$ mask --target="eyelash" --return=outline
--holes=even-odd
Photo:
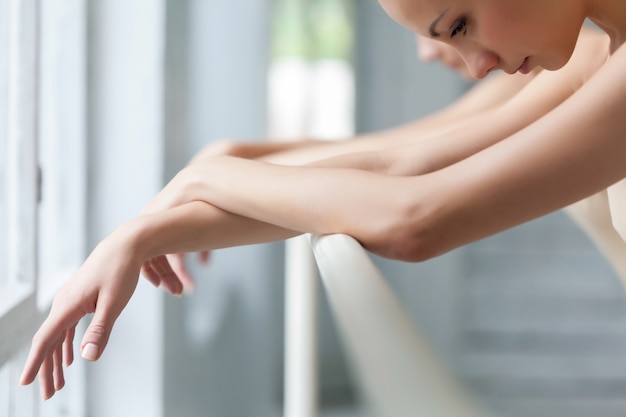
[[[463,36],[465,36],[467,32],[467,19],[466,17],[462,17],[456,21],[452,26],[450,30],[450,38],[454,38],[457,34],[462,33]]]

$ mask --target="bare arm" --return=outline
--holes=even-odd
[[[73,360],[73,342],[76,324],[87,314],[95,313],[82,340],[80,350],[84,359],[95,360],[102,355],[115,322],[134,292],[141,267],[146,260],[158,258],[167,253],[190,252],[285,239],[298,233],[228,213],[201,202],[194,202],[153,214],[141,216],[130,221],[121,226],[98,245],[76,273],[56,295],[49,315],[33,338],[33,343],[20,380],[21,384],[30,384],[39,373],[42,398],[47,399],[64,386],[63,365],[68,366]],[[158,275],[170,292],[179,294],[183,288],[165,262],[159,265]]]
[[[516,75],[497,74],[478,84],[454,104],[430,117],[390,129],[363,136],[357,139],[294,149],[265,156],[260,160],[289,165],[299,165],[316,161],[318,166],[338,166],[368,169],[372,166],[396,175],[414,175],[432,171],[456,162],[509,136],[532,123],[553,109],[580,88],[608,58],[608,36],[585,26],[574,54],[566,66],[556,72],[544,71],[533,77]],[[335,160],[319,163],[320,160],[338,156]],[[349,154],[358,152],[363,154],[358,156]],[[382,157],[374,153],[384,152]],[[364,152],[372,152],[369,157]]]
[[[242,219],[198,202],[146,216],[115,233],[100,244],[73,278],[56,297],[50,315],[35,337],[21,382],[30,383],[39,371],[43,396],[47,398],[64,385],[62,361],[69,361],[75,325],[85,314],[96,312],[80,348],[91,359],[97,359],[104,348],[114,322],[134,291],[141,262],[162,253],[193,251],[283,238],[305,231],[321,233],[347,233],[357,238],[369,249],[384,256],[408,260],[421,260],[550,212],[605,188],[626,176],[624,126],[626,115],[626,83],[622,80],[626,63],[626,48],[621,48],[599,72],[573,96],[549,114],[509,138],[459,162],[429,174],[415,177],[396,177],[359,170],[306,167],[280,167],[265,163],[234,158],[213,158],[209,164],[195,164],[189,168],[197,180],[185,183],[195,195],[231,213],[275,225],[266,225]],[[211,225],[223,216],[223,225],[231,221],[233,229],[211,230]],[[236,237],[226,240],[230,231]],[[164,201],[163,205],[182,202]]]
[[[606,60],[608,55],[608,40],[607,36],[594,32],[582,37],[575,54],[565,67],[556,72],[544,71],[535,77],[513,97],[499,106],[479,112],[454,124],[446,131],[427,134],[417,138],[411,136],[407,130],[405,135],[394,136],[388,141],[383,139],[369,143],[364,141],[359,154],[344,154],[312,164],[317,166],[358,168],[396,175],[418,175],[434,171],[450,165],[484,149],[512,135],[547,114],[573,94],[589,79]]]
[[[498,73],[476,84],[460,98],[444,108],[417,120],[388,129],[364,134],[345,140],[333,141],[312,139],[283,141],[273,140],[249,142],[225,140],[210,144],[193,157],[192,162],[210,156],[227,155],[250,159],[258,159],[284,165],[300,165],[341,154],[376,150],[408,141],[415,142],[424,137],[429,137],[449,129],[467,118],[498,106],[508,100],[516,94],[532,79],[534,75],[509,75]]]
[[[342,154],[380,150],[396,146],[410,145],[423,140],[435,140],[443,136],[456,134],[460,138],[465,138],[465,144],[474,142],[462,131],[467,123],[472,123],[466,128],[481,135],[485,127],[502,120],[509,125],[499,136],[499,140],[512,133],[511,126],[520,128],[537,119],[574,92],[608,57],[608,36],[584,25],[574,53],[569,63],[562,69],[553,73],[546,71],[530,75],[497,73],[476,84],[460,98],[446,107],[421,119],[388,129],[358,136],[350,140],[335,142],[309,140],[280,144],[281,149],[271,142],[231,144],[237,152],[228,152],[229,155],[249,158],[254,155],[264,161],[288,165],[300,165]],[[502,113],[498,110],[503,106],[510,108]],[[482,142],[495,143],[490,138]],[[258,153],[257,148],[265,150]],[[484,145],[474,149],[482,149]]]
[[[467,119],[450,130],[442,134],[427,138],[418,142],[384,150],[379,166],[386,167],[390,173],[397,175],[415,175],[433,171],[446,167],[480,151],[512,135],[548,114],[576,92],[597,70],[605,61],[608,52],[592,54],[585,51],[574,56],[568,65],[556,72],[544,71],[537,76],[514,97],[497,108],[482,112]],[[598,42],[588,45],[597,48]],[[605,41],[599,45],[608,45]]]
[[[350,234],[371,250],[385,256],[410,260],[423,259],[550,212],[607,187],[626,175],[626,166],[623,162],[626,143],[623,139],[623,123],[626,93],[621,74],[626,65],[626,53],[623,48],[577,93],[549,114],[509,138],[446,168],[421,177],[400,178],[347,169],[277,167],[272,165],[230,158],[217,158],[195,168],[195,180],[186,188],[189,193],[225,210],[293,230],[327,233],[340,232]]]
[[[444,132],[461,125],[471,117],[487,112],[507,101],[521,90],[533,77],[532,75],[524,76],[520,75],[510,76],[503,74],[494,74],[493,76],[476,84],[460,98],[448,106],[423,118],[390,128],[360,135],[347,140],[333,141],[317,141],[311,140],[295,142],[294,146],[275,152],[267,152],[257,156],[259,160],[285,165],[301,165],[340,155],[359,152],[377,151],[394,146],[401,146],[437,136]],[[244,149],[266,146],[263,142],[259,144],[239,144]],[[229,155],[247,158],[248,152],[231,153]]]
[[[623,76],[626,65],[626,51],[623,47],[586,86],[551,113],[516,134],[465,159],[458,155],[449,159],[453,164],[424,176],[393,176],[349,168],[307,167],[290,167],[233,158],[207,158],[208,163],[192,164],[165,189],[173,186],[176,192],[159,194],[154,204],[161,207],[154,214],[142,216],[124,225],[100,244],[55,299],[51,313],[37,333],[21,379],[21,383],[30,383],[39,371],[43,396],[47,398],[64,385],[62,361],[70,362],[75,325],[85,314],[95,312],[94,317],[80,347],[87,359],[97,359],[105,347],[113,324],[134,291],[141,265],[147,260],[167,253],[196,251],[282,239],[304,232],[350,234],[375,253],[392,258],[411,260],[425,259],[559,208],[604,188],[626,175],[624,128],[626,92]],[[179,188],[177,178],[184,181]]]
[[[622,79],[626,65],[626,48],[622,47],[614,55],[578,92],[552,112],[514,136],[460,162],[416,181],[422,188],[429,187],[429,218],[420,220],[427,230],[417,233],[428,237],[430,255],[444,252],[458,246],[484,237],[558,209],[604,189],[626,176],[626,144],[623,120],[626,116],[626,85]]]

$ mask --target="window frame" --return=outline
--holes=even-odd
[[[0,288],[0,338],[3,342],[0,351],[0,365],[4,364],[17,354],[29,337],[39,318],[36,302],[36,287],[35,282],[37,266],[34,261],[36,254],[37,203],[38,170],[37,165],[37,90],[38,68],[37,60],[38,50],[38,6],[36,0],[11,0],[9,4],[9,41],[7,142],[7,272],[8,280]]]
[[[6,129],[3,133],[6,147],[5,174],[6,222],[6,278],[0,286],[0,374],[2,390],[0,394],[0,416],[35,416],[37,412],[37,389],[34,385],[22,390],[17,387],[17,380],[24,357],[24,347],[41,319],[36,302],[37,295],[36,276],[37,267],[36,256],[37,210],[39,176],[37,164],[37,119],[38,101],[37,92],[38,70],[38,0],[5,0],[7,8],[7,40],[6,93]]]
[[[85,251],[86,185],[86,56],[86,0],[74,0],[50,3],[37,0],[0,0],[6,12],[6,66],[2,73],[6,87],[6,105],[1,110],[6,116],[6,126],[0,134],[6,148],[4,164],[0,168],[5,170],[4,186],[6,233],[5,242],[6,278],[0,282],[0,402],[0,416],[40,417],[79,416],[85,414],[84,365],[79,363],[68,370],[74,380],[84,381],[73,389],[64,391],[42,407],[37,383],[22,388],[18,386],[18,379],[25,360],[30,340],[49,309],[55,292],[80,264]],[[50,270],[41,270],[41,254],[51,250],[57,252],[55,235],[40,244],[43,224],[57,221],[59,216],[65,216],[66,223],[77,224],[65,237],[67,249],[63,261]],[[50,210],[42,203],[42,191],[59,194],[66,189],[71,195],[68,213],[64,212],[69,206],[62,195],[52,196],[57,205]],[[40,148],[46,140],[49,149],[56,146],[54,154],[45,156],[54,162],[46,174],[42,172]],[[42,189],[43,175],[52,183],[52,177],[60,179],[50,190]],[[66,146],[72,146],[71,155],[60,164],[56,162],[61,154]],[[61,124],[50,131],[50,120]],[[61,78],[66,84],[54,85]],[[66,88],[72,82],[80,85]],[[69,136],[71,144],[63,142]]]
[[[86,239],[87,184],[86,91],[86,69],[87,65],[86,36],[87,13],[85,0],[67,0],[62,2],[42,2],[40,6],[40,46],[39,103],[40,111],[38,119],[39,131],[38,137],[40,173],[43,179],[39,186],[41,197],[38,209],[38,245],[37,302],[40,310],[45,311],[50,305],[54,296],[63,284],[80,266],[85,257]],[[61,225],[62,237],[58,240],[54,229],[55,225]],[[53,258],[63,259],[61,263],[46,262]],[[63,207],[56,205],[63,200]]]

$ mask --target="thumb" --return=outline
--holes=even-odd
[[[91,361],[95,361],[99,359],[106,346],[113,327],[114,319],[112,318],[108,318],[105,313],[97,311],[96,312],[90,324],[83,337],[80,350],[81,357],[86,360]]]

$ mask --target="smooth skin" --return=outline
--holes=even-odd
[[[249,142],[225,140],[208,146],[198,154],[197,158],[209,156],[228,155],[251,159],[258,159],[285,165],[300,165],[344,153],[379,150],[430,137],[436,140],[441,132],[442,126],[462,125],[464,121],[502,105],[508,101],[517,101],[521,97],[529,97],[546,87],[542,96],[549,97],[549,91],[556,96],[561,91],[560,96],[569,95],[587,80],[608,57],[608,37],[589,26],[583,26],[574,56],[566,67],[558,72],[563,82],[550,86],[554,76],[548,77],[545,81],[535,82],[536,87],[529,87],[530,93],[518,94],[541,72],[541,68],[536,68],[528,75],[516,74],[511,76],[501,72],[494,73],[474,86],[463,96],[451,105],[429,116],[395,128],[356,137],[348,141],[335,142],[308,140],[281,142],[264,141]],[[603,191],[565,208],[566,213],[586,232],[610,263],[621,279],[626,281],[626,244],[619,236],[612,224],[607,192]],[[462,57],[453,47],[438,40],[417,35],[417,54],[422,62],[439,61],[469,80],[471,74]],[[524,107],[533,108],[537,100],[525,98],[520,106],[508,104],[506,111],[499,114],[502,119],[514,121],[518,114],[528,114]],[[181,256],[167,256],[186,289],[193,289],[193,280],[184,266]],[[475,122],[472,126],[480,136],[480,126]],[[471,138],[464,137],[464,141],[470,142]]]
[[[488,125],[491,118],[496,117],[504,121],[494,131],[493,139],[507,136],[511,129],[532,122],[543,111],[548,111],[574,91],[576,86],[593,73],[608,55],[608,37],[585,25],[581,31],[575,56],[567,67],[561,71],[561,82],[553,83],[554,76],[536,82],[529,92],[519,93],[541,72],[541,68],[537,68],[527,75],[518,74],[511,76],[497,72],[476,85],[467,93],[451,105],[429,116],[395,128],[356,137],[352,140],[336,142],[309,140],[273,142],[248,142],[224,140],[208,146],[197,155],[194,160],[209,156],[228,155],[267,161],[283,165],[301,165],[340,154],[388,149],[394,146],[401,146],[430,138],[435,148],[444,142],[439,139],[445,129],[464,137],[464,143],[479,143],[485,133],[483,124]],[[418,55],[422,61],[428,62],[437,60],[469,79],[471,75],[462,58],[454,48],[442,42],[417,35]],[[195,287],[194,281],[185,266],[183,253],[176,256],[168,256],[169,263],[183,284],[186,293],[191,293]],[[533,94],[544,89],[542,96],[542,105],[538,106]],[[493,114],[489,112],[511,100],[516,104],[507,104],[504,110]],[[465,132],[465,123],[476,118],[469,126],[473,133],[470,138]],[[427,152],[419,147],[420,156],[424,157]],[[206,261],[207,252],[200,253]],[[579,214],[576,218],[585,219]],[[451,130],[455,125],[459,129]]]
[[[626,2],[614,0],[380,0],[381,6],[396,20],[421,35],[432,36],[458,49],[474,77],[481,78],[495,70],[528,72],[539,66],[556,72],[541,71],[533,83],[545,80],[547,87],[563,82],[570,92],[544,101],[545,88],[532,93],[530,83],[514,101],[534,104],[519,124],[502,126],[498,114],[506,108],[517,108],[513,101],[491,110],[491,117],[480,115],[433,138],[384,150],[352,153],[302,166],[286,166],[226,156],[200,157],[180,172],[147,207],[144,214],[128,222],[102,241],[54,300],[50,314],[36,334],[20,382],[28,385],[39,375],[43,398],[48,398],[64,385],[62,363],[70,360],[75,324],[87,313],[96,312],[80,346],[84,358],[95,360],[102,354],[114,322],[133,293],[142,265],[147,278],[178,294],[183,286],[163,258],[165,254],[191,252],[284,239],[302,233],[345,233],[356,238],[367,249],[382,256],[409,261],[424,260],[543,215],[606,189],[615,230],[626,236],[624,191],[626,136],[626,48],[621,46],[626,36]],[[574,47],[585,18],[590,18],[610,36],[611,57],[600,61],[597,71],[572,79],[564,72],[575,58]]]

